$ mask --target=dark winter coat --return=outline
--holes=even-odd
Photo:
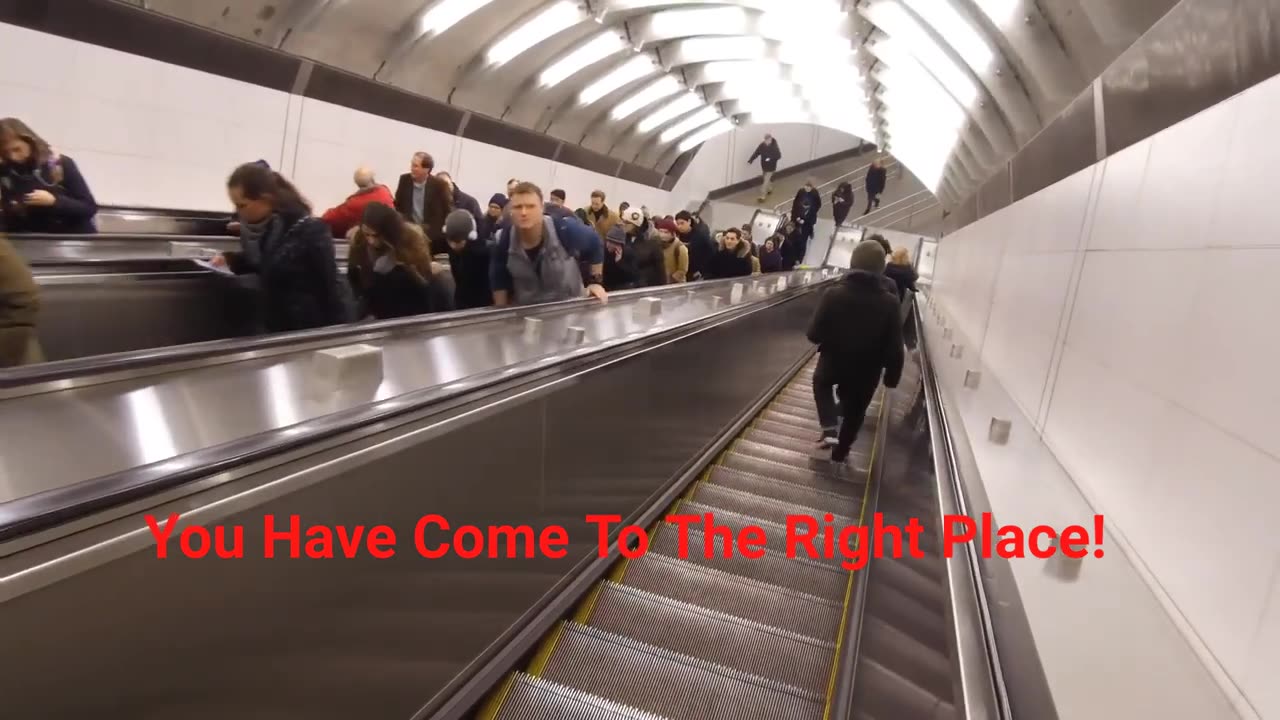
[[[706,279],[706,270],[709,263],[717,251],[716,243],[709,234],[709,230],[705,224],[695,224],[688,234],[679,235],[679,240],[685,243],[688,249],[688,281]]]
[[[735,250],[730,250],[722,246],[711,258],[704,273],[706,279],[721,279],[737,277],[749,277],[753,271],[753,265],[750,245],[746,242],[740,242]]]
[[[460,310],[488,307],[494,303],[489,279],[491,257],[487,239],[482,236],[478,240],[468,242],[460,252],[449,248],[449,256],[450,268],[455,287],[455,307]]]
[[[905,299],[906,293],[909,290],[913,292],[917,290],[915,283],[919,276],[913,266],[890,263],[886,266],[885,272],[885,276],[894,282],[900,300]]]
[[[838,225],[842,224],[851,212],[854,201],[854,192],[850,183],[842,181],[832,193],[833,213],[833,217]]]
[[[846,382],[859,383],[880,379],[882,372],[885,386],[895,388],[900,380],[905,360],[900,305],[894,297],[884,292],[881,283],[882,275],[852,270],[839,285],[825,293],[811,321],[807,336],[831,362],[837,377]]]
[[[761,142],[747,162],[751,164],[758,156],[761,161],[761,170],[764,172],[776,172],[778,163],[782,157],[779,145],[775,139],[772,143]]]
[[[353,288],[362,304],[364,313],[378,319],[387,319],[427,314],[433,311],[428,283],[403,264],[396,264],[389,269],[378,268],[362,277],[354,265],[348,265],[348,276]]]
[[[878,195],[883,193],[886,187],[887,173],[886,168],[873,166],[868,169],[865,182],[867,191],[869,195]]]
[[[334,249],[334,242],[329,226],[318,218],[296,214],[278,215],[281,225],[278,231],[270,233],[260,241],[256,265],[240,252],[224,253],[229,269],[237,274],[257,274],[262,295],[264,325],[267,332],[287,332],[321,327],[349,322],[352,318],[351,294],[346,283],[339,277]]]
[[[776,249],[769,251],[764,251],[762,247],[759,258],[762,273],[768,273],[779,272],[783,270],[783,258],[780,252]]]
[[[797,193],[793,202],[791,213],[792,219],[803,220],[803,227],[806,237],[812,237],[814,226],[818,217],[818,213],[822,206],[822,199],[817,189],[807,190],[802,187]]]
[[[60,182],[52,182],[55,173],[52,166],[38,169],[8,164],[0,164],[0,210],[3,216],[5,230],[10,233],[91,234],[98,232],[94,221],[98,208],[96,201],[77,165],[69,156],[59,156],[54,162],[61,168]],[[24,204],[23,197],[36,190],[46,190],[55,197],[54,205],[47,207],[32,207]]]
[[[638,267],[635,251],[631,246],[622,246],[621,257],[615,257],[616,245],[608,243],[604,251],[603,282],[606,290],[610,292],[634,288],[642,286],[642,275]]]
[[[642,229],[634,237],[628,236],[629,248],[633,253],[635,260],[636,268],[640,275],[640,286],[656,286],[665,285],[667,281],[666,265],[661,240],[656,231]]]

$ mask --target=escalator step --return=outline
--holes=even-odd
[[[808,455],[820,451],[813,433],[809,431],[804,438],[792,437],[784,434],[780,435],[754,426],[741,434],[740,439],[762,444],[790,450]]]
[[[861,492],[867,478],[869,457],[852,453],[847,464],[841,467],[826,461],[827,469],[819,470],[792,466],[731,451],[721,458],[718,464],[724,467],[832,492]],[[825,461],[817,460],[815,465]]]
[[[813,448],[820,438],[819,427],[803,427],[767,420],[760,416],[752,424],[752,430],[759,431],[767,434],[771,437],[785,437],[810,443]]]
[[[885,583],[878,582],[873,564],[867,602],[866,613],[880,619],[931,648],[947,648],[947,627],[943,607],[925,605]],[[882,559],[877,565],[885,564]]]
[[[570,622],[565,624],[541,677],[573,688],[676,720],[819,720],[824,712],[824,697],[762,678],[643,643],[633,639]]]
[[[499,713],[494,716],[495,720],[667,720],[661,716],[648,713],[524,673],[518,673],[513,679]]]
[[[731,452],[770,461],[793,468],[807,469],[814,472],[825,473],[833,477],[840,472],[830,460],[829,451],[824,452],[816,449],[806,452],[802,452],[768,445],[739,438],[731,446]],[[850,454],[851,459],[850,466],[862,467],[870,464],[870,451],[874,441],[873,433],[867,433],[855,442]]]
[[[912,637],[880,619],[872,616],[863,618],[859,651],[889,669],[939,698],[949,701],[952,697],[951,670],[945,647],[939,649],[927,646]]]
[[[709,609],[685,603],[637,588],[605,581],[586,621],[591,626],[713,663],[770,679],[820,695],[825,689],[835,649],[834,642],[819,640],[746,620],[717,609]]]
[[[840,604],[796,590],[769,584],[661,554],[649,553],[627,563],[621,583],[696,605],[718,609],[733,615],[814,638],[834,638],[838,631],[842,608]]]
[[[808,507],[828,507],[855,506],[860,505],[862,498],[861,485],[850,485],[839,490],[852,490],[852,492],[834,492],[782,481],[717,465],[708,475],[705,482],[709,484],[720,485]]]
[[[836,566],[811,560],[802,555],[788,559],[783,553],[767,551],[764,556],[755,559],[747,558],[737,553],[727,559],[718,553],[709,559],[704,552],[705,536],[698,530],[692,528],[689,533],[689,549],[684,559],[678,556],[678,533],[665,531],[656,534],[650,547],[651,552],[769,584],[830,600],[842,599],[849,584],[849,573]]]
[[[836,528],[859,524],[853,516],[860,510],[860,503],[846,500],[828,509],[807,507],[719,485],[699,484],[690,499],[699,503],[757,518],[785,526],[791,516],[800,515],[812,518],[819,523],[823,522],[825,514],[829,513],[833,515],[832,523]]]
[[[954,706],[935,696],[869,658],[865,657],[859,659],[854,687],[854,709],[877,718],[910,718],[914,720],[957,720]]]
[[[765,538],[764,547],[786,556],[788,541],[786,525],[774,522],[761,518],[691,500],[681,501],[678,514],[704,516],[711,513],[714,524],[718,527],[728,528],[732,537],[739,537],[746,527],[756,527],[763,531]],[[805,544],[797,541],[794,554],[796,559],[802,558],[833,567],[838,567],[841,560],[837,549],[833,558],[811,558]],[[722,535],[713,535],[715,552],[722,554],[725,542]],[[813,543],[816,551],[820,552],[824,550],[819,529],[819,536]],[[664,533],[678,534],[678,528],[673,524],[668,528],[664,528]],[[695,526],[705,532],[706,528],[700,523]],[[695,552],[703,548],[693,547],[691,551]],[[821,524],[822,518],[816,518],[817,522]],[[738,553],[734,547],[734,555]]]

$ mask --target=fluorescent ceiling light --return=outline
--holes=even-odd
[[[704,35],[744,35],[748,30],[748,15],[743,8],[735,6],[724,6],[707,8],[668,10],[653,14],[650,18],[650,31],[655,40]]]
[[[639,133],[648,133],[675,118],[698,107],[702,102],[701,98],[693,92],[688,92],[641,120],[637,127]]]
[[[724,60],[751,60],[764,58],[766,51],[766,42],[758,36],[730,36],[728,37],[702,37],[683,40],[679,45],[678,53],[684,64]]]
[[[653,103],[679,92],[682,86],[673,76],[666,75],[635,93],[615,107],[611,113],[612,119],[616,121],[622,120],[639,110]]]
[[[490,4],[493,0],[443,0],[422,15],[420,22],[420,31],[425,35],[442,33],[476,11]]]
[[[910,14],[893,0],[882,0],[870,6],[868,13],[871,20],[890,36],[895,45],[907,48],[964,107],[972,107],[981,92],[975,82]]]
[[[570,0],[560,0],[541,12],[493,45],[486,55],[490,65],[502,65],[556,33],[579,22],[582,16],[576,4]]]
[[[710,139],[733,129],[734,125],[729,119],[721,119],[710,124],[685,138],[678,146],[678,151],[682,153],[687,151],[705,142]]]
[[[781,77],[781,67],[777,62],[770,60],[739,60],[735,61],[713,61],[702,66],[701,73],[702,82],[707,83],[726,82],[742,80],[762,79],[773,80]]]
[[[652,58],[642,54],[634,57],[616,69],[582,90],[579,96],[579,102],[583,105],[589,105],[627,84],[653,74],[657,72],[657,67]]]
[[[667,143],[677,139],[721,117],[715,107],[708,106],[697,111],[665,130],[660,136],[660,142]]]
[[[539,83],[544,88],[553,87],[580,70],[624,49],[625,45],[622,39],[611,30],[607,30],[569,53],[543,71],[540,76]]]
[[[1014,20],[1018,13],[1019,0],[975,0],[978,6],[999,29],[1006,29]]]
[[[984,73],[991,65],[995,56],[994,51],[986,39],[956,8],[953,0],[904,0],[909,7],[934,29],[936,33],[947,41],[952,47],[976,73]]]

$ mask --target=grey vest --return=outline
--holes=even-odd
[[[508,230],[512,235],[508,248],[507,268],[512,280],[515,306],[583,298],[585,290],[578,261],[562,246],[551,217],[544,216],[544,238],[539,260],[536,266],[519,242],[516,228],[512,227]]]

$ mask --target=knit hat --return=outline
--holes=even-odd
[[[654,222],[653,227],[657,230],[664,230],[673,234],[678,234],[678,229],[674,221],[669,219],[663,218]]]
[[[505,208],[508,201],[508,198],[503,193],[495,193],[490,200],[490,205],[496,205],[501,208]]]
[[[873,240],[864,240],[854,248],[850,265],[850,269],[863,271],[878,275],[883,274],[886,266],[886,257],[883,247],[877,242]]]
[[[621,225],[615,225],[606,233],[606,241],[626,245],[626,233]]]
[[[459,209],[450,212],[446,219],[444,230],[446,239],[456,241],[476,239],[476,229],[474,217],[466,210]]]
[[[638,227],[643,225],[645,218],[641,209],[632,207],[623,212],[621,218],[623,222],[634,225]]]

